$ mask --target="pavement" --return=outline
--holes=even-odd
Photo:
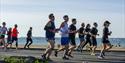
[[[109,51],[109,52],[106,52],[106,55],[104,59],[99,59],[97,57],[99,55],[99,51],[96,51],[96,55],[95,56],[92,56],[92,55],[91,56],[89,51],[84,50],[82,53],[77,51],[74,51],[72,55],[74,56],[74,58],[70,58],[69,60],[63,60],[62,57],[63,56],[63,51],[62,52],[59,52],[58,57],[55,57],[53,52],[51,58],[53,61],[51,61],[49,63],[125,63],[125,51]],[[37,58],[40,58],[42,53],[43,54],[45,50],[40,50],[40,49],[18,49],[18,50],[15,50],[15,49],[10,49],[6,51],[3,51],[3,49],[0,49],[0,56],[26,56],[27,57],[27,56],[32,56]],[[1,59],[0,61],[2,61]],[[2,63],[2,62],[0,62],[0,63]]]

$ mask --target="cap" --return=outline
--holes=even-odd
[[[104,23],[111,24],[109,21],[105,21]]]

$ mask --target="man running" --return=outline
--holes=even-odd
[[[15,24],[13,29],[12,32],[12,43],[15,41],[16,42],[15,46],[16,44],[16,51],[18,48],[18,37],[19,31],[18,33],[17,26],[18,28],[17,24]],[[12,45],[11,43],[11,48],[12,46]]]
[[[44,29],[46,32],[46,39],[48,43],[48,47],[45,52],[42,56],[42,59],[45,60],[51,60],[50,57],[51,54],[54,49],[55,45],[55,34],[57,31],[55,27],[55,22],[54,24],[55,18],[53,14],[50,14],[48,18],[49,18],[49,20],[47,24],[45,25]]]
[[[29,31],[27,33],[26,43],[24,47],[24,48],[28,47],[29,49],[29,47],[32,43],[33,42],[32,37],[32,27],[30,27]],[[29,42],[30,42],[30,43],[29,44]]]
[[[98,25],[95,21],[93,24],[94,26],[91,31],[91,35],[92,45],[92,51],[91,55],[95,55],[95,51],[97,47],[97,43],[96,36],[100,34],[96,34],[98,33],[97,26],[98,28]]]
[[[2,44],[1,39],[2,27],[0,25],[0,47],[1,45]]]
[[[2,28],[0,25],[0,33],[1,35]]]
[[[59,50],[55,51],[55,56],[57,57],[58,52],[63,51],[65,51],[63,57],[63,59],[70,59],[67,57],[66,56],[68,52],[69,44],[69,38],[68,27],[68,23],[67,23],[69,19],[68,15],[64,15],[63,20],[64,18],[64,23],[63,21],[60,27],[61,37],[61,46],[62,46]]]
[[[71,56],[72,51],[76,48],[75,36],[77,32],[76,27],[77,26],[75,26],[77,22],[75,18],[73,18],[72,21],[72,23],[69,28],[69,41],[71,46],[69,48],[68,56],[73,58],[72,54]]]
[[[80,28],[79,28],[78,32],[80,43],[78,46],[77,50],[82,52],[82,48],[83,50],[82,46],[83,46],[85,42],[85,37],[84,39],[85,34],[85,30],[84,26],[85,28],[85,23],[82,23]]]
[[[103,35],[102,39],[103,45],[103,47],[101,51],[100,56],[98,56],[98,58],[103,59],[105,55],[105,52],[112,48],[112,46],[109,40],[108,36],[111,35],[112,32],[110,30],[110,33],[108,28],[111,23],[109,21],[105,21],[104,24]]]
[[[0,25],[0,47],[2,45],[2,41],[1,37],[2,27]]]

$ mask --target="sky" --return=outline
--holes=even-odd
[[[0,0],[0,25],[2,22],[6,22],[7,23],[7,27],[13,27],[14,24],[18,24],[19,36],[20,37],[25,37],[29,28],[29,27],[33,27],[33,36],[36,37],[45,37],[45,32],[43,28],[44,28],[45,24],[49,21],[48,16],[51,12],[52,13],[55,15],[55,24],[57,29],[60,25],[62,21],[63,23],[63,18],[61,18],[65,15],[68,15],[70,20],[69,21],[69,25],[71,24],[71,20],[72,18],[76,18],[77,19],[77,23],[76,25],[77,29],[79,28],[82,22],[83,22],[86,24],[90,23],[93,28],[93,22],[97,22],[98,24],[98,28],[100,36],[97,37],[102,37],[103,23],[105,20],[109,20],[111,23],[110,27],[108,28],[113,32],[112,35],[109,37],[114,38],[125,38],[125,0]],[[60,37],[60,33],[58,33],[57,32],[56,37]]]

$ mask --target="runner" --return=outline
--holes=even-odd
[[[7,33],[7,42],[6,46],[7,48],[9,44],[11,49],[12,41],[12,28],[9,28],[9,31]]]
[[[49,17],[49,22],[45,25],[44,29],[46,32],[46,38],[48,43],[48,47],[45,52],[42,56],[42,59],[45,60],[51,60],[50,57],[51,54],[54,48],[55,44],[55,34],[57,31],[55,27],[55,22],[54,24],[55,18],[53,14],[50,14]]]
[[[0,33],[1,35],[2,28],[0,25]]]
[[[4,22],[1,24],[3,25],[1,29],[1,35],[0,39],[1,37],[0,42],[1,40],[1,45],[4,45],[4,51],[6,51],[6,47],[5,36],[7,32],[7,30],[6,23]]]
[[[18,37],[19,31],[18,33],[17,26],[18,28],[17,24],[15,24],[13,29],[12,32],[12,43],[15,41],[16,42],[15,46],[16,44],[16,51],[18,48]],[[11,48],[12,46],[12,45],[11,43]]]
[[[64,54],[63,59],[68,59],[70,58],[66,57],[67,52],[68,54],[69,42],[69,38],[68,27],[68,23],[67,23],[69,19],[68,16],[69,15],[64,15],[63,20],[64,18],[64,23],[63,21],[60,27],[61,37],[61,46],[62,46],[59,50],[55,51],[55,56],[57,57],[58,52],[63,51],[64,51]]]
[[[109,40],[108,36],[111,35],[112,32],[110,30],[110,33],[108,28],[111,23],[109,21],[105,21],[104,24],[103,35],[102,39],[103,45],[103,47],[101,51],[100,56],[98,56],[98,58],[103,59],[105,55],[105,52],[112,48],[112,46]]]
[[[93,24],[94,26],[91,31],[91,35],[92,45],[92,51],[91,55],[95,55],[95,51],[97,47],[97,45],[96,36],[100,34],[96,34],[98,33],[97,26],[98,28],[98,25],[95,21]]]
[[[27,36],[26,41],[27,41],[24,47],[24,48],[28,47],[29,49],[29,47],[32,43],[33,42],[32,39],[32,28],[31,26],[28,32],[27,31]],[[29,42],[30,42],[30,43],[29,44]]]
[[[73,18],[72,21],[72,23],[69,28],[69,41],[71,46],[69,48],[68,56],[73,58],[72,54],[71,56],[72,51],[76,48],[75,36],[77,32],[76,30],[76,26],[75,26],[77,22],[75,18]]]
[[[85,35],[85,27],[84,29],[85,25],[86,24],[82,23],[80,29],[79,27],[78,33],[80,41],[80,45],[79,43],[77,50],[82,52],[82,48],[83,50],[82,46],[84,45],[85,41],[84,37]]]
[[[2,39],[1,39],[2,27],[0,25],[0,46],[2,46]]]
[[[91,30],[90,28],[91,26],[92,25],[88,24],[87,23],[85,31],[86,37],[86,42],[84,43],[82,48],[84,48],[85,44],[86,46],[88,42],[89,43],[89,47],[91,51],[92,50],[91,45],[91,38],[90,40],[91,36],[91,32],[90,34]]]

